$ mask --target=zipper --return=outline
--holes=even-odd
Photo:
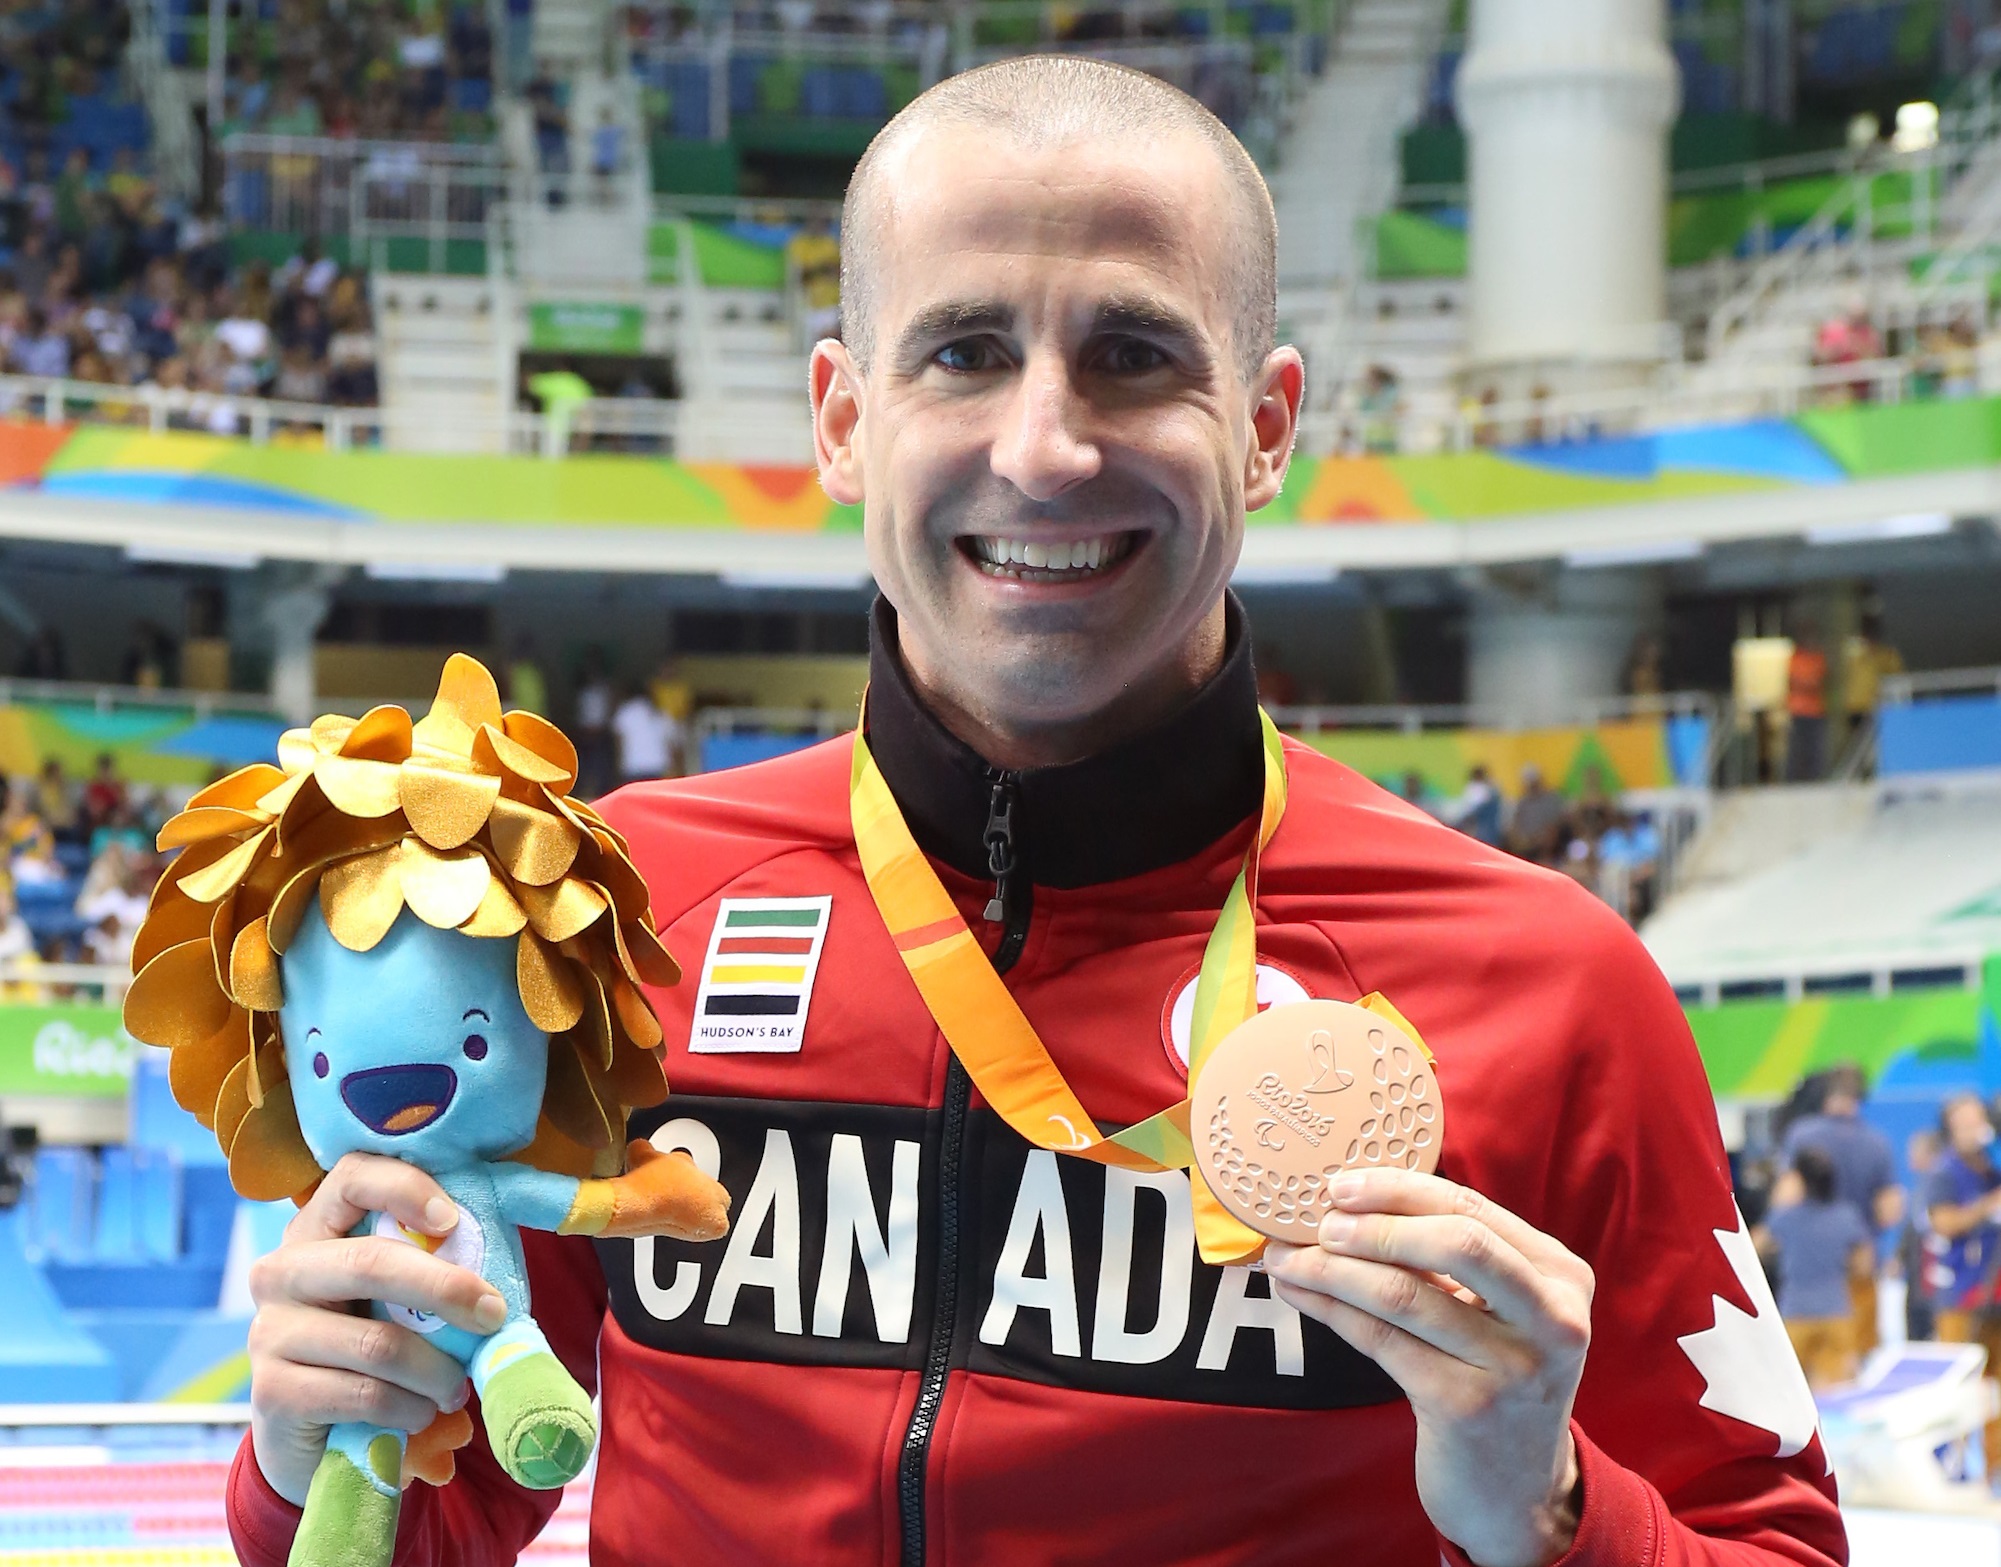
[[[927,1552],[928,1452],[950,1372],[958,1326],[962,1157],[972,1081],[955,1055],[948,1055],[939,1164],[939,1248],[933,1316],[919,1391],[902,1443],[898,1481],[902,1567],[923,1567]],[[985,918],[1002,926],[1001,938],[990,960],[997,974],[1006,975],[1019,959],[1028,934],[1033,890],[1014,876],[1018,863],[1014,839],[1018,778],[1013,772],[994,770],[988,823],[983,836],[995,888],[985,908]]]

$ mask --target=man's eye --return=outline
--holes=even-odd
[[[963,374],[977,372],[993,368],[995,363],[995,355],[990,344],[978,339],[970,339],[947,344],[934,355],[934,362],[947,371]]]
[[[1103,355],[1101,361],[1107,370],[1115,374],[1128,375],[1142,374],[1159,369],[1168,363],[1167,356],[1152,344],[1139,339],[1123,339],[1112,344]]]

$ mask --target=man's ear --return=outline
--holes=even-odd
[[[814,346],[809,363],[809,387],[816,461],[821,485],[832,500],[843,505],[857,505],[863,501],[862,466],[857,444],[862,414],[862,378],[845,344],[825,338]]]
[[[1245,469],[1245,510],[1257,511],[1279,496],[1294,447],[1303,400],[1304,368],[1298,349],[1282,344],[1267,357],[1254,388],[1255,401],[1252,412],[1252,437]]]

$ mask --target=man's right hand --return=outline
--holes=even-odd
[[[249,1330],[253,1450],[261,1472],[276,1493],[302,1506],[331,1425],[356,1420],[415,1434],[441,1412],[463,1408],[472,1392],[463,1367],[421,1335],[395,1323],[356,1314],[356,1304],[376,1299],[429,1313],[477,1335],[491,1333],[505,1321],[506,1302],[479,1274],[394,1239],[349,1235],[372,1212],[386,1212],[413,1231],[443,1236],[458,1222],[458,1209],[429,1175],[413,1166],[381,1156],[349,1153],[340,1160],[288,1226],[281,1246],[252,1265],[248,1281],[257,1309]]]

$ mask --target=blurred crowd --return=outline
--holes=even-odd
[[[239,27],[233,37],[225,130],[292,136],[379,139],[484,140],[492,135],[491,93],[495,45],[485,6],[462,1],[448,6],[426,0],[266,0],[250,28]]]
[[[162,863],[154,848],[154,836],[175,805],[160,790],[137,788],[121,777],[113,756],[105,754],[86,777],[74,777],[53,757],[32,777],[0,778],[0,998],[33,1002],[65,989],[36,978],[44,963],[126,966]]]
[[[20,173],[0,158],[0,369],[9,374],[201,394],[169,419],[173,426],[239,434],[245,416],[234,399],[264,397],[302,403],[372,406],[377,402],[376,344],[363,277],[325,257],[311,240],[277,268],[262,259],[235,266],[221,221],[164,203],[127,156],[102,175],[78,148],[53,179],[37,153]],[[96,399],[96,418],[145,422],[146,406],[109,396]]]
[[[1607,790],[1601,769],[1586,767],[1575,799],[1551,786],[1537,765],[1523,767],[1518,796],[1507,801],[1487,767],[1475,764],[1458,796],[1442,799],[1433,794],[1421,772],[1407,772],[1399,792],[1408,801],[1480,841],[1569,876],[1599,896],[1631,923],[1638,924],[1652,911],[1656,898],[1661,856],[1661,838],[1650,813],[1631,810]]]
[[[1867,1081],[1861,1067],[1845,1062],[1806,1079],[1776,1117],[1771,1152],[1744,1162],[1737,1172],[1738,1193],[1807,1379],[1816,1390],[1852,1379],[1872,1347],[1900,1339],[1982,1344],[1991,1373],[2001,1365],[2001,1165],[1995,1154],[1997,1107],[1970,1090],[1949,1094],[1940,1104],[1935,1123],[1910,1135],[1900,1159],[1889,1138],[1867,1115]],[[2001,1418],[1986,1433],[1986,1452],[2001,1452]],[[1901,1321],[1881,1314],[1901,1300]]]

